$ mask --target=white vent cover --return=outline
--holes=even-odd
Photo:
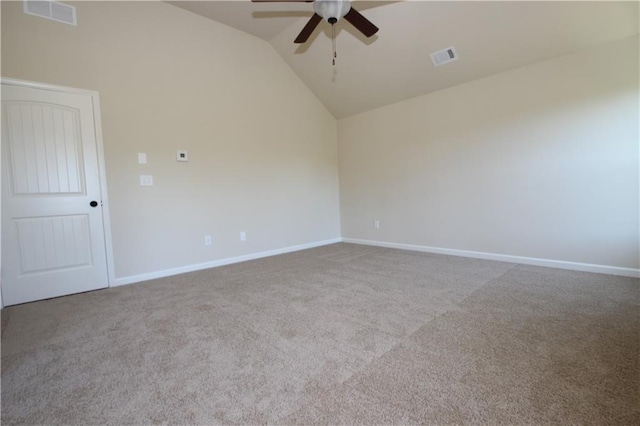
[[[458,56],[453,46],[445,49],[435,52],[430,55],[434,66],[439,66],[451,62],[458,60]]]
[[[53,1],[24,0],[24,13],[41,17],[63,23],[71,25],[77,26],[77,18],[75,6],[71,6],[60,2]]]

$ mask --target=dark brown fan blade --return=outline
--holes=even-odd
[[[373,36],[379,29],[366,18],[357,11],[352,7],[349,11],[344,17],[346,20],[367,37]]]
[[[297,37],[294,42],[300,44],[306,42],[320,22],[322,21],[322,17],[316,13],[309,20]]]

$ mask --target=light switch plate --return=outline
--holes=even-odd
[[[177,161],[188,162],[188,152],[185,150],[177,150],[177,155],[176,157]]]
[[[138,164],[147,164],[147,157],[146,153],[138,153]]]
[[[140,175],[140,185],[143,186],[153,186],[153,176],[151,175]]]

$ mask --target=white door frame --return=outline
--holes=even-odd
[[[91,97],[93,109],[93,117],[95,125],[95,139],[96,137],[100,186],[103,214],[103,229],[107,262],[108,282],[108,286],[112,287],[115,281],[115,269],[113,259],[113,249],[106,176],[105,162],[102,133],[101,113],[100,108],[99,93],[96,91],[73,88],[17,79],[0,77],[0,83],[4,84],[65,93],[87,95]],[[0,307],[4,306],[0,297]],[[0,277],[0,296],[2,286]]]

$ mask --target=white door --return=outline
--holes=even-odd
[[[5,306],[107,287],[108,278],[95,121],[91,95],[61,92],[2,83],[2,296]]]

